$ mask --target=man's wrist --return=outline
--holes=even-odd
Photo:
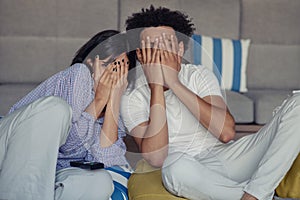
[[[167,86],[169,86],[169,90],[170,88],[174,93],[174,90],[180,86],[182,86],[182,84],[178,78],[177,80],[172,82],[173,83]]]
[[[163,89],[163,85],[161,84],[154,83],[150,83],[149,86],[149,87],[151,91],[154,90],[158,90]]]

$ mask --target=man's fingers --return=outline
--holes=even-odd
[[[161,63],[160,62],[161,56],[161,51],[159,48],[156,53],[155,62],[157,64]]]
[[[162,45],[163,47],[162,43],[159,43],[159,52],[158,56],[160,57],[156,58],[160,61],[158,62],[165,63],[165,59],[166,61],[165,57],[164,52]]]
[[[160,44],[159,45],[161,57],[162,55],[166,58],[168,58],[168,52],[166,50],[166,46],[165,48],[164,42],[162,37],[160,37],[160,42],[159,40]]]
[[[147,36],[146,41],[146,53],[147,59],[146,57],[146,62],[150,62],[151,60],[151,43],[150,38],[151,37]]]
[[[146,63],[147,61],[146,55],[147,57],[146,52],[146,45],[144,40],[141,41],[142,54],[143,62]]]
[[[158,48],[158,44],[159,42],[158,38],[155,38],[154,45],[153,44],[153,49],[152,52],[153,50],[151,61],[152,62],[158,63],[156,61],[156,56]]]
[[[171,48],[171,43],[170,43],[168,38],[167,37],[165,33],[161,34],[164,36],[162,36],[163,40],[163,43],[165,47],[165,50],[169,53],[171,53],[172,49]]]
[[[177,45],[178,47],[177,38],[173,36],[175,35],[171,35],[171,39],[172,53],[177,54],[178,50],[178,48]]]

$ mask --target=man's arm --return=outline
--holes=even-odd
[[[150,112],[149,121],[144,122],[132,129],[131,134],[134,138],[138,146],[140,151],[145,159],[152,165],[156,167],[161,167],[168,153],[168,129],[166,117],[165,104],[165,100],[163,92],[163,87],[159,85],[154,85],[156,86],[151,87]]]
[[[162,67],[164,78],[165,83],[191,112],[197,118],[200,123],[222,142],[228,142],[234,138],[235,134],[235,122],[233,118],[229,112],[225,103],[221,97],[212,95],[202,98],[197,95],[191,91],[181,83],[178,77],[178,73],[180,70],[181,59],[183,55],[184,49],[183,43],[180,42],[177,50],[177,40],[175,36],[171,36],[171,41],[168,40],[164,34],[161,40],[161,46],[162,50],[161,57]]]
[[[151,92],[150,103],[150,108],[149,121],[145,122],[134,128],[131,132],[135,139],[145,159],[152,165],[157,167],[161,167],[168,153],[168,129],[166,115],[166,107],[164,94],[163,79],[162,71],[160,61],[160,52],[158,48],[158,39],[155,40],[154,44],[153,49],[151,49],[150,40],[147,36],[146,42],[142,39],[141,44],[142,50],[138,49],[137,52],[137,56],[139,60],[142,65],[144,73],[146,77]]]
[[[214,95],[208,96],[202,98],[195,94],[186,87],[180,82],[175,82],[171,88],[174,93],[181,101],[187,107],[203,126],[207,129],[216,137],[221,141],[226,143],[233,139],[235,135],[235,123],[234,119],[228,110],[226,105],[222,97]]]

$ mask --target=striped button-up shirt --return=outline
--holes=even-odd
[[[126,147],[123,141],[123,137],[126,135],[124,126],[121,119],[119,120],[118,139],[115,143],[108,147],[104,148],[100,146],[100,137],[99,137],[104,118],[96,120],[88,113],[84,111],[94,98],[95,94],[93,90],[94,81],[88,68],[82,64],[76,64],[52,76],[43,82],[36,88],[24,97],[11,108],[9,112],[11,112],[40,98],[46,96],[56,96],[62,98],[71,106],[73,114],[72,117],[72,124],[65,144],[60,147],[58,155],[57,170],[68,167],[70,161],[83,160],[90,161],[103,162],[106,167],[117,165],[127,165],[128,163],[125,157]]]

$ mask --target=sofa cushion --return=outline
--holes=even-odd
[[[258,124],[264,124],[266,123],[272,118],[274,109],[278,106],[280,106],[283,101],[292,93],[292,91],[284,90],[250,90],[245,94],[255,102],[254,110],[255,116],[255,122]]]
[[[3,115],[7,114],[11,106],[12,106],[19,100],[38,85],[34,84],[3,84],[1,85],[0,86],[0,110],[0,116]]]
[[[299,76],[300,72],[300,45],[278,45],[256,44],[251,44],[249,51],[248,63],[247,68],[247,82],[248,89],[289,89],[291,90],[296,89],[300,89],[300,80]]]
[[[197,35],[196,34],[192,36],[195,41],[193,47],[193,53],[194,63],[203,65],[207,67],[213,71],[225,89],[240,92],[247,92],[246,79],[246,72],[248,53],[248,49],[250,44],[250,40],[235,40],[224,38],[215,38],[207,36]]]
[[[240,93],[235,92],[227,90],[226,89],[225,98],[226,102],[228,107],[236,122],[237,123],[252,123],[254,120],[254,105],[253,101],[246,96]]]
[[[173,195],[167,191],[163,185],[161,175],[161,170],[157,168],[157,169],[154,168],[149,165],[145,160],[141,160],[137,165],[135,173],[133,173],[129,179],[128,184],[128,193],[129,199],[134,200],[166,200],[164,199],[173,200],[182,200],[185,198],[181,198]]]
[[[298,154],[298,155],[290,169],[285,176],[276,189],[276,194],[281,197],[286,198],[291,198],[300,199],[300,189],[299,191],[300,185],[300,154]]]

